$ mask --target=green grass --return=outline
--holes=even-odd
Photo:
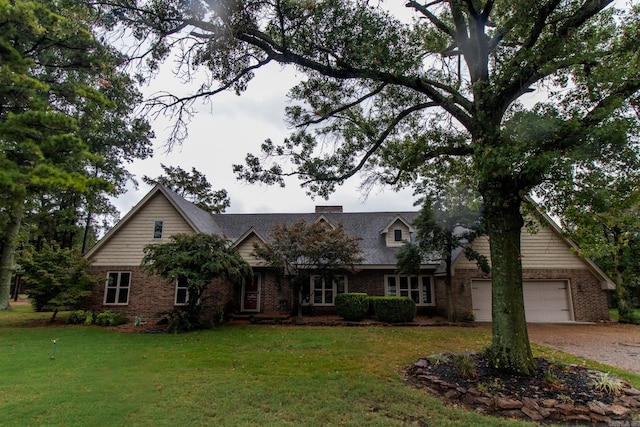
[[[400,426],[404,425],[465,426],[528,425],[484,416],[467,411],[445,407],[437,399],[403,384],[401,373],[403,367],[428,354],[452,351],[479,350],[488,345],[490,337],[486,331],[474,328],[312,327],[255,325],[228,326],[206,331],[177,335],[160,335],[123,333],[97,327],[26,327],[30,318],[43,319],[49,317],[18,310],[0,314],[0,426],[174,426],[178,425],[205,426]],[[566,360],[568,356],[535,346],[535,353]],[[640,384],[640,376],[631,376],[636,385]]]
[[[613,321],[618,321],[619,319],[618,310],[616,309],[609,309],[609,311],[610,319]],[[637,317],[640,317],[640,308],[636,309],[634,311]]]

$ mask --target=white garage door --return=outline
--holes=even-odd
[[[525,305],[525,310],[527,322],[537,323],[550,322],[563,322],[572,320],[568,284],[566,281],[525,281],[523,285]],[[491,321],[491,281],[479,280],[477,281],[472,281],[472,301],[474,313],[476,321]]]

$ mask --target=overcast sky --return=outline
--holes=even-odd
[[[230,197],[231,205],[226,212],[235,213],[285,212],[312,212],[316,205],[342,205],[345,212],[376,211],[417,210],[414,204],[416,199],[411,189],[396,193],[391,188],[375,188],[365,199],[358,189],[362,177],[356,176],[351,179],[327,200],[320,198],[311,199],[300,186],[296,179],[289,179],[285,188],[255,184],[247,184],[236,180],[232,168],[232,164],[243,164],[247,153],[260,154],[260,145],[268,138],[279,144],[290,132],[284,121],[284,111],[287,104],[286,94],[299,78],[292,69],[273,64],[266,68],[257,70],[255,78],[251,81],[248,89],[240,97],[231,92],[221,93],[211,98],[211,103],[199,105],[199,111],[190,124],[188,137],[182,146],[177,146],[168,154],[164,148],[171,125],[170,118],[150,119],[155,135],[153,159],[134,162],[129,169],[137,178],[140,187],[136,191],[131,184],[129,191],[114,201],[122,216],[128,212],[151,189],[141,181],[143,175],[156,177],[162,174],[161,163],[170,166],[179,166],[188,171],[193,167],[205,174],[215,190],[226,189]],[[169,72],[173,64],[168,62],[160,77],[142,90],[147,95],[159,90],[180,93],[186,92],[182,82]],[[196,88],[199,82],[193,82],[191,89]]]
[[[285,188],[260,184],[247,184],[236,179],[232,169],[232,164],[243,164],[247,152],[259,155],[262,142],[268,137],[278,144],[290,132],[284,121],[284,110],[287,103],[286,92],[295,82],[296,77],[292,71],[275,66],[258,71],[248,90],[239,97],[231,92],[213,96],[211,104],[200,106],[189,127],[189,135],[185,142],[167,153],[165,146],[172,122],[169,118],[150,119],[156,136],[154,143],[154,156],[148,160],[134,162],[128,169],[138,177],[139,189],[135,190],[130,184],[129,191],[114,202],[123,217],[151,188],[141,181],[143,175],[156,177],[162,174],[161,163],[167,166],[179,166],[188,171],[193,167],[205,174],[215,190],[225,188],[230,196],[231,206],[226,211],[232,213],[297,212],[312,212],[316,205],[342,205],[345,212],[404,210],[416,210],[412,189],[396,193],[389,188],[376,188],[365,198],[358,189],[362,177],[355,176],[327,200],[317,197],[313,199],[306,195],[296,179],[289,179]],[[179,89],[180,81],[165,76],[144,91],[148,94],[159,85],[169,90],[173,84]]]

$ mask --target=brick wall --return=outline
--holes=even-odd
[[[575,321],[582,321],[593,322],[609,320],[607,297],[607,292],[601,289],[600,281],[588,269],[523,269],[523,280],[568,280],[571,288],[571,302]],[[475,269],[456,270],[453,278],[454,288],[460,290],[460,308],[470,313],[472,304],[471,293],[471,280],[487,280],[491,278]],[[438,296],[444,297],[444,280],[441,287],[436,290]]]
[[[138,266],[123,267],[119,266],[93,266],[89,272],[105,278],[93,288],[92,295],[84,301],[82,305],[84,309],[91,310],[98,312],[109,310],[113,312],[123,312],[132,320],[137,316],[141,317],[144,321],[157,320],[163,317],[162,313],[167,312],[175,308],[175,281],[170,282],[155,275],[149,275]],[[126,272],[131,272],[131,283],[130,283],[128,304],[120,305],[104,304],[105,285],[108,272]],[[204,305],[211,308],[221,306],[227,309],[232,301],[238,299],[239,289],[231,284],[216,280],[211,283],[202,297]]]

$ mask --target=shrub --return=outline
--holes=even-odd
[[[344,293],[336,295],[335,300],[335,308],[337,313],[345,320],[357,321],[362,320],[366,317],[369,307],[369,299],[366,293]]]
[[[374,314],[379,321],[392,323],[412,322],[415,316],[417,311],[415,302],[411,299],[407,297],[378,297],[373,300]]]
[[[166,314],[168,319],[167,328],[167,332],[180,333],[204,329],[208,328],[203,321],[204,307],[200,305],[188,305],[175,308]]]
[[[91,314],[91,312],[86,312],[83,310],[77,310],[70,313],[67,318],[66,321],[67,324],[84,324],[87,318],[88,317],[86,316]]]
[[[96,325],[105,326],[116,326],[124,324],[128,322],[128,318],[125,314],[118,312],[113,312],[107,310],[107,311],[103,312],[99,314],[95,317],[94,322]]]

